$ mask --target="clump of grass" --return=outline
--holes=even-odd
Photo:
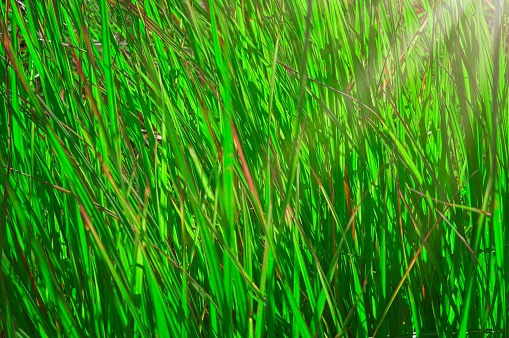
[[[0,334],[8,336],[158,336],[295,337],[436,335],[440,336],[488,334],[507,336],[508,261],[505,257],[509,236],[504,226],[508,216],[508,127],[507,7],[495,1],[212,1],[172,0],[166,1],[64,0],[50,4],[32,0],[7,0],[0,5],[0,80],[0,176],[2,181],[0,224]]]

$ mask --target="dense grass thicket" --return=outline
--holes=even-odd
[[[363,337],[372,336],[509,337],[508,303],[509,299],[509,167],[509,75],[508,60],[509,12],[503,0],[85,0],[1,0],[0,11],[0,337]]]

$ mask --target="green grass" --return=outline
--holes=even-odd
[[[391,1],[320,0],[270,1],[120,0],[4,0],[0,5],[0,255],[0,337],[211,337],[359,337],[376,336],[504,337],[508,334],[509,261],[505,254],[509,244],[509,158],[508,7],[503,0]]]

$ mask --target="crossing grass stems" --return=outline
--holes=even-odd
[[[0,182],[0,336],[61,337],[110,336],[251,337],[484,336],[508,336],[507,310],[508,232],[508,129],[507,5],[497,0],[453,1],[324,1],[308,0],[286,1],[103,0],[42,2],[30,0],[10,0],[0,3]]]

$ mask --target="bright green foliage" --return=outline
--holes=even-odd
[[[500,0],[361,0],[84,0],[3,0],[0,5],[0,325],[1,337],[301,337],[435,335],[442,337],[463,336],[508,336],[509,259],[505,259],[509,244],[509,133],[508,7]]]

